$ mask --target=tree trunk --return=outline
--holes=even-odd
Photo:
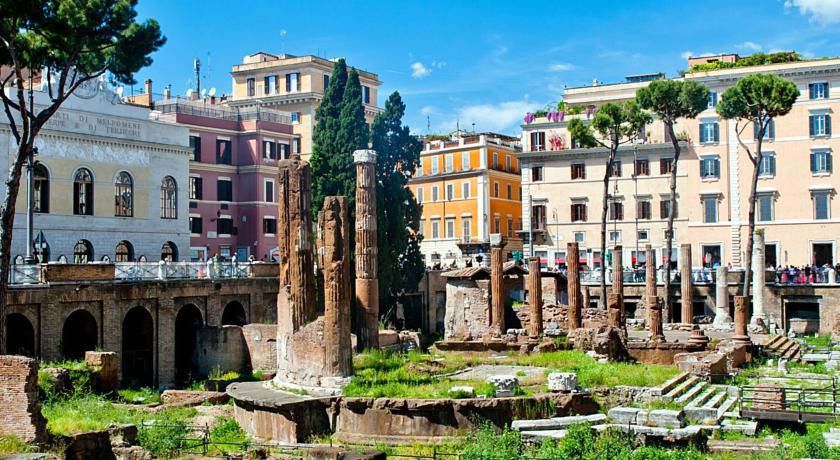
[[[759,132],[756,147],[756,156],[755,160],[750,159],[753,164],[753,171],[749,199],[748,226],[748,231],[747,244],[745,258],[745,276],[742,291],[742,296],[749,297],[752,271],[752,255],[754,242],[755,220],[755,202],[759,168],[762,156],[762,140],[765,131],[765,127],[763,124]]]
[[[15,160],[9,171],[9,175],[6,182],[7,192],[3,205],[0,209],[0,278],[0,326],[0,354],[6,354],[6,305],[8,286],[10,279],[10,259],[16,204],[19,190],[22,167],[30,152],[34,141],[34,135],[22,140],[17,151]]]
[[[674,150],[674,158],[672,163],[669,183],[670,193],[669,201],[670,212],[667,220],[666,235],[666,249],[664,287],[664,305],[663,322],[671,322],[671,309],[672,305],[671,292],[670,267],[673,243],[673,228],[675,216],[676,204],[676,192],[677,170],[681,149],[673,128],[673,122],[666,123]],[[680,274],[681,277],[692,275],[690,274]]]
[[[617,141],[609,148],[609,155],[603,181],[603,195],[601,223],[601,243],[600,247],[601,253],[601,261],[600,272],[601,276],[600,283],[599,308],[606,308],[606,235],[607,219],[609,199],[609,180],[617,149]]]

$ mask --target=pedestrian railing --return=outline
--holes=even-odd
[[[228,278],[245,278],[250,276],[250,264],[243,264],[231,262],[149,262],[116,262],[115,267],[115,278],[119,280],[143,280],[166,279],[205,279]]]

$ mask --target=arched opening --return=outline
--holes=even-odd
[[[15,265],[20,265],[24,263],[24,257],[21,255],[16,255],[12,263]]]
[[[87,168],[80,168],[74,176],[73,201],[73,206],[74,214],[79,215],[93,215],[93,175]]]
[[[128,172],[123,171],[118,174],[115,180],[115,216],[125,217],[129,217],[133,216],[133,180],[131,176]]]
[[[87,310],[78,310],[74,312],[65,320],[62,332],[62,344],[63,356],[67,359],[75,360],[84,358],[85,352],[95,350],[98,345],[98,328],[95,318]]]
[[[31,357],[35,357],[35,334],[34,329],[30,321],[23,314],[13,313],[6,316],[6,322],[7,331],[6,338],[6,353],[13,355],[19,355]]]
[[[148,311],[142,307],[134,307],[125,316],[122,327],[122,370],[123,384],[134,387],[139,386],[151,386],[153,382],[153,320]]]
[[[134,252],[133,245],[129,241],[123,240],[118,243],[115,250],[115,262],[129,262],[133,261],[134,257]]]
[[[74,264],[83,264],[91,262],[93,259],[93,247],[90,241],[82,239],[78,241],[74,247]]]
[[[201,328],[203,324],[202,315],[198,308],[192,304],[186,304],[179,311],[176,317],[175,324],[175,358],[176,380],[179,384],[186,384],[193,378],[197,376],[197,367],[193,358],[197,343],[198,332]]]
[[[161,251],[161,255],[160,260],[174,262],[178,260],[178,250],[176,245],[170,241],[166,241],[162,246]]]
[[[232,301],[225,306],[222,317],[222,325],[235,325],[242,326],[248,323],[245,310],[241,304],[237,301]]]
[[[34,194],[33,211],[37,213],[49,213],[49,173],[45,166],[40,163],[36,163],[33,170],[33,182]]]
[[[177,219],[177,184],[175,180],[172,176],[167,176],[163,178],[161,185],[161,218],[168,219]]]

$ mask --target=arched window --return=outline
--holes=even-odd
[[[45,166],[38,162],[34,167],[33,172],[33,180],[34,196],[33,211],[39,213],[49,213],[49,174]]]
[[[89,262],[93,260],[93,247],[91,243],[87,240],[79,240],[74,247],[74,264],[84,264]]]
[[[18,255],[14,257],[13,264],[18,265],[23,264],[24,262],[24,258],[22,255]]]
[[[106,264],[111,262],[110,256],[106,255],[105,255],[101,257],[101,262],[106,263]]]
[[[76,173],[74,177],[73,206],[74,214],[79,215],[93,215],[93,177],[89,169],[81,168]]]
[[[115,262],[129,262],[133,261],[134,256],[132,243],[124,240],[118,243],[116,247],[115,254]]]
[[[161,260],[174,262],[178,260],[178,256],[177,247],[173,242],[168,241],[163,244],[161,251]]]
[[[133,216],[133,181],[131,175],[123,170],[118,175],[115,180],[115,216],[129,217]]]
[[[174,178],[170,176],[165,176],[162,181],[160,194],[161,198],[161,218],[168,219],[177,219],[177,184]]]

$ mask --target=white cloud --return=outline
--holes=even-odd
[[[693,56],[693,52],[689,50],[683,51],[680,55],[682,59],[686,60]]]
[[[461,107],[457,111],[458,117],[450,120],[443,125],[444,130],[454,130],[459,121],[461,128],[470,127],[475,123],[477,131],[491,131],[512,132],[521,123],[524,116],[529,111],[533,112],[544,105],[532,102],[526,98],[522,100],[501,102],[497,104],[480,104]]]
[[[416,79],[421,79],[431,75],[432,71],[428,68],[421,62],[417,61],[411,65],[412,73],[412,77]]]
[[[427,116],[432,114],[435,110],[434,107],[430,106],[423,106],[420,111],[423,116]]]
[[[756,52],[760,51],[764,48],[762,46],[754,42],[750,41],[746,41],[735,46],[738,48],[743,49],[744,49]]]
[[[784,4],[786,9],[798,8],[801,15],[808,17],[811,22],[822,25],[826,25],[836,23],[840,23],[840,0],[786,0]]]
[[[549,66],[549,71],[556,72],[563,72],[567,71],[572,70],[576,67],[575,66],[569,63],[556,63]]]
[[[445,61],[432,61],[431,65],[433,68],[440,69],[444,68],[447,66],[447,62]]]

